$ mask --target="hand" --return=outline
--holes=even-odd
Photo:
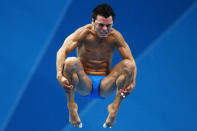
[[[127,88],[118,90],[120,91],[120,97],[124,98],[123,99],[127,97],[132,91],[134,88],[134,87],[131,83]]]
[[[58,76],[58,80],[60,84],[64,89],[67,93],[71,91],[73,89],[73,85],[69,83],[68,79],[67,79],[63,76],[59,77]]]

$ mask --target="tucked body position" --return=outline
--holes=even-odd
[[[83,96],[99,98],[103,99],[107,97],[116,91],[116,95],[114,101],[108,105],[108,110],[109,114],[103,126],[105,128],[111,128],[115,124],[115,120],[122,100],[124,99],[131,93],[135,86],[136,74],[137,71],[135,62],[129,47],[121,34],[117,30],[112,27],[113,25],[115,15],[113,9],[107,4],[101,4],[92,10],[92,23],[79,28],[73,33],[66,38],[63,44],[57,53],[56,67],[57,69],[57,79],[66,92],[67,98],[67,106],[69,110],[69,122],[75,127],[82,128],[82,123],[78,114],[78,108],[77,104],[74,100],[75,91],[76,91]],[[121,61],[111,69],[112,58],[116,48],[122,57],[122,61]],[[66,57],[73,49],[77,49],[77,57]]]

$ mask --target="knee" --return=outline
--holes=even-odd
[[[80,60],[76,57],[70,57],[66,58],[66,59],[64,63],[67,64],[77,64],[79,61]]]
[[[75,57],[69,57],[65,60],[64,65],[64,71],[69,72],[67,71],[71,72],[69,71],[73,72],[77,70],[80,70],[81,66],[81,63],[79,59]]]
[[[122,61],[124,71],[131,73],[135,70],[136,66],[135,62],[131,62],[133,61],[126,59]]]

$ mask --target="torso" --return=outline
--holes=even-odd
[[[113,55],[116,45],[115,39],[114,38],[112,34],[109,34],[107,38],[100,40],[102,39],[97,38],[97,36],[91,32],[89,32],[83,39],[79,44],[79,45],[77,48],[77,54],[83,65],[85,73],[91,75],[105,75],[109,74]]]

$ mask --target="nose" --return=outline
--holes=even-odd
[[[107,31],[107,26],[105,24],[102,29],[106,31]]]

